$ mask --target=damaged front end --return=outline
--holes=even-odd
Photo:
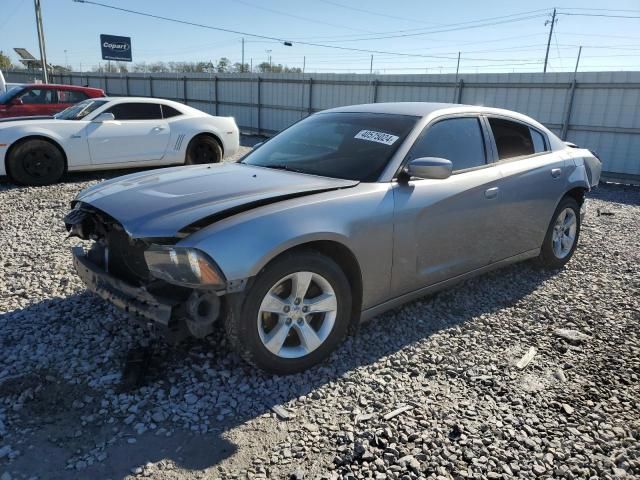
[[[77,202],[64,220],[70,236],[93,242],[87,251],[81,246],[72,248],[75,269],[87,288],[129,314],[132,318],[145,325],[158,327],[171,341],[179,341],[190,334],[201,339],[211,333],[222,309],[221,297],[226,291],[226,280],[213,260],[203,252],[195,249],[176,246],[176,238],[158,238],[146,239],[132,238],[118,221],[107,214],[85,203]]]

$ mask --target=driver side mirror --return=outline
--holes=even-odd
[[[411,160],[406,168],[406,173],[411,177],[416,177],[424,179],[445,179],[451,176],[453,167],[452,162],[446,159],[434,157],[424,157]]]
[[[92,121],[94,123],[102,123],[115,120],[115,116],[111,113],[107,112],[103,112],[95,117]]]
[[[23,105],[23,100],[20,98],[14,98],[10,103],[10,105],[19,106],[19,105]]]

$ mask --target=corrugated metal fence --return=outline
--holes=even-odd
[[[110,95],[151,96],[176,100],[215,115],[234,116],[243,131],[262,134],[272,134],[311,113],[338,106],[371,102],[416,101],[450,102],[500,107],[524,113],[538,120],[564,139],[595,151],[602,157],[605,171],[620,177],[628,175],[637,178],[640,174],[640,72],[593,72],[573,74],[568,73],[463,74],[457,80],[454,75],[271,74],[133,74],[115,74],[77,73],[53,76],[54,82],[101,87]],[[23,72],[8,72],[8,82],[27,82],[33,80],[32,76]]]

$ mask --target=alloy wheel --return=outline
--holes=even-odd
[[[560,259],[565,258],[571,251],[575,242],[577,226],[577,219],[575,211],[571,208],[564,208],[559,214],[555,221],[551,240],[552,242],[552,248],[555,256]]]
[[[334,327],[338,309],[337,299],[334,289],[324,277],[314,272],[300,271],[286,276],[277,282],[267,293],[262,301],[258,312],[257,325],[260,338],[264,346],[273,354],[282,358],[299,358],[307,355],[321,346],[330,335]]]

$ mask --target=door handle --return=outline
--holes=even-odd
[[[157,126],[153,128],[152,131],[161,131],[165,129],[165,127]]]
[[[485,197],[488,199],[492,199],[497,197],[498,196],[499,188],[497,187],[493,187],[488,189],[485,191]]]
[[[561,168],[553,168],[551,171],[551,176],[554,178],[559,178],[562,172]]]

